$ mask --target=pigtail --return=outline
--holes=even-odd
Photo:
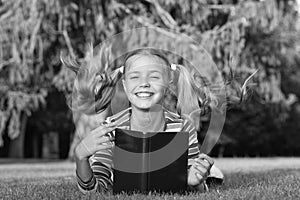
[[[77,76],[74,82],[74,86],[72,96],[68,99],[68,104],[71,109],[76,112],[81,112],[88,115],[100,113],[106,109],[110,104],[112,97],[114,94],[116,84],[120,78],[122,74],[119,69],[109,72],[108,67],[109,60],[104,58],[109,58],[108,54],[107,47],[103,45],[100,49],[98,54],[94,55],[93,47],[91,46],[84,60],[81,64],[74,59],[67,57],[67,59],[61,58],[63,65],[68,68],[75,72]]]
[[[80,65],[78,61],[74,58],[73,58],[69,55],[65,55],[62,53],[60,53],[60,59],[63,66],[71,70],[77,74],[80,68]]]
[[[222,112],[224,112],[232,107],[232,106],[243,103],[247,98],[248,94],[248,88],[250,79],[254,76],[257,70],[248,77],[245,81],[242,86],[236,85],[235,88],[235,94],[226,94],[226,99],[222,102],[223,91],[233,91],[228,88],[232,85],[232,81],[228,81],[223,84],[217,84],[213,85],[209,83],[207,79],[195,73],[190,73],[185,67],[177,64],[175,68],[173,63],[171,68],[179,73],[178,81],[177,86],[177,110],[180,115],[185,117],[191,120],[194,124],[197,129],[199,129],[200,117],[212,111],[212,109],[216,109]]]
[[[122,77],[122,73],[120,69],[119,68],[109,73],[111,74],[105,73],[100,74],[95,78],[97,79],[95,87],[95,112],[100,113],[106,109],[110,104],[115,92],[117,81]]]
[[[226,83],[226,87],[230,87],[234,88],[233,93],[228,94],[226,95],[227,109],[229,109],[238,104],[240,104],[247,100],[247,99],[249,95],[249,86],[250,86],[249,82],[252,78],[258,71],[258,69],[257,68],[251,75],[247,77],[241,87],[240,84],[236,83],[233,74],[233,72],[231,72],[231,76],[229,80]],[[226,91],[233,91],[228,89],[227,89]]]
[[[200,116],[201,109],[200,108],[198,101],[199,98],[196,92],[196,86],[189,72],[185,67],[180,65],[176,65],[176,71],[179,73],[177,87],[177,110],[180,115],[185,117],[188,118],[193,121],[196,128],[197,129],[199,128]],[[197,114],[195,113],[199,113],[199,115]]]
[[[195,72],[192,75],[191,73],[191,78],[194,82],[195,84],[194,91],[196,94],[198,99],[198,103],[200,108],[200,115],[203,116],[211,112],[212,108],[213,108],[217,107],[218,103],[218,99],[216,93],[215,94],[216,88],[211,85],[206,77],[200,75],[199,73]]]

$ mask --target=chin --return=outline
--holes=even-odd
[[[132,106],[133,106],[141,110],[150,110],[153,106],[154,105],[149,105],[145,104],[147,105],[143,104],[133,104],[132,102]]]
[[[158,104],[159,106],[160,104],[160,103],[156,101],[133,101],[132,100],[131,105],[139,109],[144,110],[149,110],[153,108],[156,108]]]

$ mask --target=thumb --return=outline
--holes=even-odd
[[[210,165],[211,167],[214,163],[214,160],[212,158],[205,154],[201,153],[198,157],[198,158],[208,162]]]

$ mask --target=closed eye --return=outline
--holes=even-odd
[[[152,79],[160,79],[161,78],[161,74],[155,71],[156,72],[152,72],[149,77]]]
[[[151,76],[150,78],[156,79],[160,79],[160,77],[158,76]]]
[[[137,79],[139,77],[137,76],[130,76],[132,77],[128,78],[132,80],[133,79]]]

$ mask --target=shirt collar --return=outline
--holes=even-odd
[[[115,122],[118,124],[118,128],[130,130],[130,118],[132,110],[132,108],[130,107],[126,109],[114,115],[107,118],[107,122]],[[169,127],[174,127],[175,124],[179,124],[177,129],[182,126],[183,121],[178,114],[167,110],[168,109],[162,108],[164,109],[165,125],[165,130],[163,131],[168,131]],[[180,131],[179,129],[178,131]]]

